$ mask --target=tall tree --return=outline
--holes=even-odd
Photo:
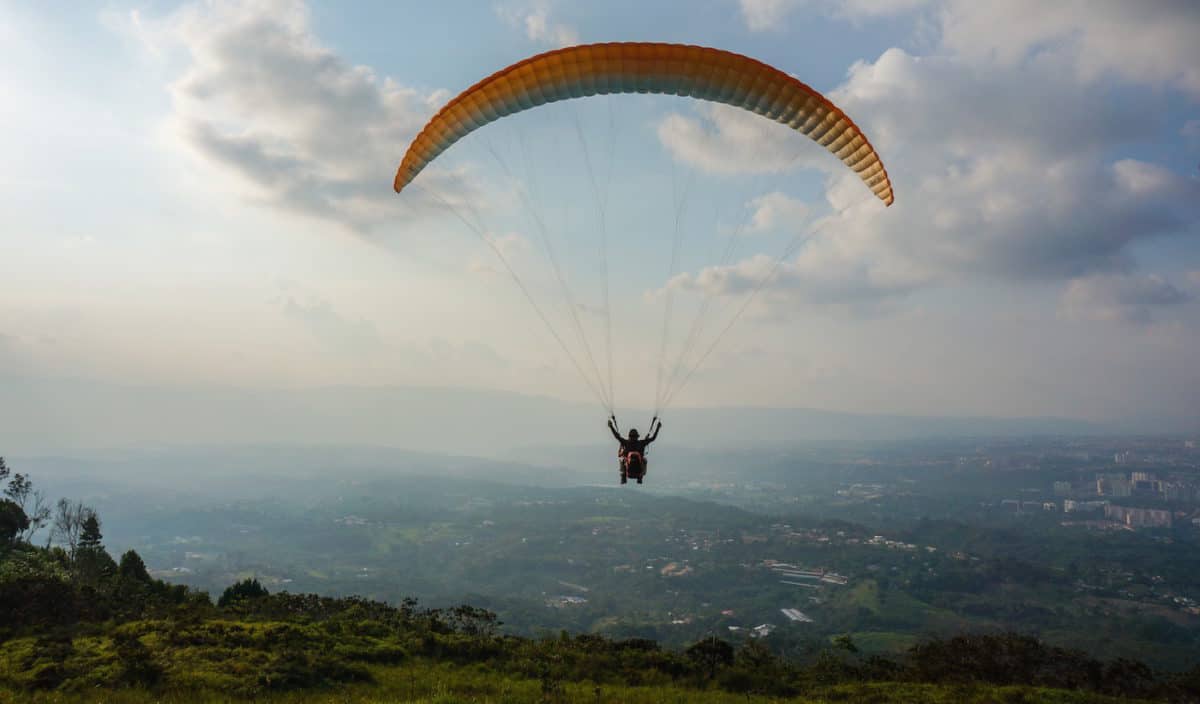
[[[73,502],[64,498],[59,500],[53,518],[53,525],[51,535],[51,539],[66,546],[70,555],[74,557],[78,544],[84,521],[93,511],[81,502]]]
[[[122,555],[118,568],[118,574],[120,578],[131,581],[150,582],[151,578],[144,562],[137,552],[131,549]]]
[[[114,574],[119,567],[103,547],[99,516],[92,509],[87,509],[82,523],[73,561],[76,573],[85,584],[96,585]]]
[[[102,539],[103,537],[100,530],[100,522],[96,513],[89,509],[83,521],[80,535],[77,547],[77,550],[97,551],[103,549]]]

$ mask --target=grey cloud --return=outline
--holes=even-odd
[[[1161,104],[1128,105],[1100,87],[1082,85],[1070,74],[1025,66],[996,66],[987,71],[951,56],[919,58],[893,48],[871,64],[858,64],[832,98],[860,123],[882,154],[897,190],[897,204],[886,210],[875,204],[856,177],[844,169],[831,169],[827,196],[834,210],[808,238],[795,260],[786,263],[767,288],[786,289],[807,301],[852,302],[897,298],[923,287],[958,283],[982,278],[1009,282],[1069,280],[1100,273],[1128,273],[1135,268],[1131,244],[1161,235],[1200,235],[1200,183],[1151,163],[1109,157],[1160,133],[1165,120]],[[749,260],[722,270],[709,270],[675,282],[726,295],[746,289],[744,272],[754,266]]]
[[[943,45],[962,56],[987,65],[1010,64],[1062,65],[1085,81],[1095,81],[1112,75],[1128,82],[1172,86],[1200,98],[1200,44],[1195,41],[1196,27],[1200,25],[1200,5],[1192,0],[1143,0],[1135,3],[1122,0],[1060,0],[1051,4],[1034,0],[1010,0],[999,4],[972,0],[946,0],[941,4],[940,19]]]
[[[936,147],[932,155],[948,166],[981,154],[1014,150],[1047,159],[1062,158],[1156,136],[1164,122],[1161,103],[1117,99],[1110,87],[1081,85],[1072,75],[1040,67],[996,65],[982,69],[954,56],[915,56],[899,49],[888,49],[873,63],[860,63],[851,68],[849,80],[829,96],[865,127],[871,140],[887,155],[903,145],[915,141],[923,148]]]
[[[1062,308],[1069,316],[1084,319],[1124,322],[1134,324],[1145,324],[1152,321],[1156,309],[1181,305],[1193,301],[1194,297],[1158,275],[1107,275],[1074,280],[1069,285],[1063,295]]]
[[[1050,4],[1040,0],[1007,0],[1003,3],[974,0],[738,0],[742,16],[750,31],[781,29],[789,15],[800,11],[855,21],[927,9],[923,19],[940,30],[942,47],[973,63],[987,67],[1028,63],[1064,67],[1087,82],[1114,75],[1128,82],[1170,85],[1200,98],[1200,44],[1195,41],[1196,27],[1200,25],[1200,4],[1190,0],[1058,0]]]

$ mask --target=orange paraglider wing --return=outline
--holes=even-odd
[[[787,125],[819,143],[860,176],[873,193],[887,205],[894,203],[892,186],[883,163],[861,130],[843,111],[808,85],[769,65],[736,53],[696,46],[658,43],[607,43],[569,47],[533,56],[487,77],[451,100],[435,115],[411,143],[395,176],[394,187],[398,193],[427,165],[450,146],[474,130],[507,115],[548,103],[572,98],[613,93],[644,93],[671,94],[734,105]]]

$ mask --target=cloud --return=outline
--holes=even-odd
[[[1091,82],[1110,75],[1129,82],[1171,85],[1200,99],[1200,45],[1194,38],[1200,22],[1200,5],[1192,0],[1147,0],[1135,3],[1122,0],[1062,0],[1049,4],[1036,0],[1012,0],[1001,3],[962,0],[738,0],[742,16],[750,31],[780,30],[789,14],[805,12],[853,21],[885,17],[927,8],[940,29],[943,48],[978,65],[1050,64],[1068,67],[1082,79]]]
[[[1188,138],[1200,140],[1200,120],[1188,120],[1180,130],[1180,135]]]
[[[740,6],[743,18],[748,28],[752,31],[763,31],[782,28],[781,25],[786,16],[802,4],[800,0],[740,0]]]
[[[778,191],[774,191],[750,200],[752,211],[745,233],[750,234],[779,230],[796,231],[808,219],[810,208],[803,202]]]
[[[843,216],[833,228],[847,241],[856,241],[855,255],[886,257],[940,280],[980,276],[1016,280],[1072,278],[1096,272],[1127,270],[1132,264],[1127,245],[1142,239],[1170,233],[1194,232],[1200,221],[1200,185],[1163,167],[1129,158],[1110,161],[1105,154],[1155,137],[1160,120],[1142,106],[1126,107],[1101,88],[1080,87],[1067,77],[1024,67],[997,67],[985,74],[951,58],[918,58],[893,48],[872,64],[858,64],[834,97],[877,142],[897,186],[897,203],[886,218],[860,211]],[[831,200],[857,185],[853,175],[839,171],[834,177]]]
[[[675,158],[713,172],[783,171],[792,159],[783,144],[806,151],[794,161],[826,170],[828,203],[833,212],[807,240],[795,259],[782,266],[767,290],[788,292],[785,301],[857,302],[901,297],[923,288],[984,282],[1068,281],[1100,274],[1129,274],[1137,267],[1131,245],[1156,237],[1200,235],[1200,182],[1156,164],[1130,158],[1139,145],[1157,141],[1167,124],[1165,101],[1126,100],[1128,88],[1087,80],[1072,63],[994,61],[942,47],[926,58],[891,48],[874,61],[857,63],[830,97],[863,127],[887,165],[897,192],[897,204],[886,210],[873,203],[858,178],[842,167],[808,141],[788,132],[754,134],[743,121],[773,124],[749,113],[734,119],[733,108],[711,110],[708,129],[677,114],[660,125],[659,137]],[[672,282],[727,294],[745,290],[745,273],[757,266],[752,258],[723,269],[709,269]]]
[[[702,103],[697,106],[695,116],[672,113],[664,117],[657,126],[658,138],[676,160],[710,173],[727,174],[779,173],[806,166],[832,169],[837,162],[829,155],[813,149],[790,128],[740,108],[720,104]]]
[[[561,47],[579,44],[580,40],[577,30],[567,24],[553,20],[551,16],[552,3],[547,1],[498,6],[496,10],[500,17],[513,26],[521,28],[529,40],[555,47]]]
[[[329,302],[310,296],[305,302],[288,295],[282,302],[281,310],[286,317],[302,324],[315,339],[328,348],[341,352],[365,353],[378,351],[385,346],[374,324],[366,319],[351,319],[336,311]]]
[[[1133,3],[1116,0],[1063,0],[1050,4],[1032,0],[1014,0],[1002,3],[986,3],[973,0],[949,0],[943,4],[940,14],[944,46],[959,56],[978,64],[1009,66],[1026,64],[1066,66],[1087,83],[1110,75],[1134,83],[1172,86],[1200,99],[1200,43],[1194,38],[1200,22],[1200,5],[1192,0],[1149,0]]]
[[[682,273],[672,278],[666,285],[677,290],[697,292],[709,296],[747,297],[759,290],[764,301],[773,308],[791,308],[798,304],[847,305],[859,312],[874,312],[886,304],[887,299],[908,294],[925,284],[925,280],[905,276],[903,272],[891,271],[866,260],[856,261],[850,257],[832,257],[820,248],[805,249],[796,258],[776,263],[778,258],[765,255],[756,255],[733,264],[706,267],[695,273]]]
[[[375,74],[369,67],[352,65],[321,44],[311,29],[306,5],[289,0],[267,0],[260,2],[217,2],[188,6],[154,25],[135,13],[132,17],[140,36],[156,30],[159,42],[185,51],[189,63],[171,87],[173,133],[181,143],[214,167],[220,180],[238,184],[244,197],[292,212],[338,222],[362,232],[428,206],[415,194],[401,200],[390,191],[390,180],[404,149],[444,95],[440,92],[427,95]],[[436,187],[439,179],[436,169],[428,184]]]
[[[738,0],[744,22],[750,31],[766,31],[783,29],[784,22],[790,14],[802,10],[852,20],[885,17],[913,10],[929,3],[928,0]]]
[[[1194,300],[1193,296],[1181,290],[1159,275],[1101,275],[1073,280],[1062,295],[1061,308],[1067,316],[1079,319],[1144,324],[1153,321],[1153,311],[1160,308],[1177,306]]]

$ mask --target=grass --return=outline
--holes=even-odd
[[[639,704],[724,704],[787,701],[802,703],[863,702],[906,704],[910,702],[999,704],[1025,702],[1060,704],[1128,701],[1060,690],[969,684],[926,685],[896,682],[871,682],[865,673],[847,677],[815,666],[807,675],[772,665],[753,653],[717,671],[723,689],[703,686],[706,669],[682,656],[628,644],[618,647],[593,639],[552,638],[542,641],[481,638],[454,631],[437,633],[410,625],[411,630],[399,629],[358,602],[337,618],[322,620],[157,619],[86,624],[73,630],[13,638],[0,643],[0,704],[99,702],[118,704],[263,701],[284,704],[364,704],[390,702],[505,704],[577,702]],[[796,691],[788,687],[810,687],[803,695],[789,700],[724,691],[746,688],[767,691]],[[858,635],[864,646],[894,645],[895,634],[881,631]],[[301,608],[308,601],[277,598],[277,607]],[[878,670],[877,677],[903,677],[900,670]],[[957,682],[965,673],[945,675],[941,681]],[[815,686],[807,683],[835,681],[853,684]]]
[[[864,580],[850,589],[843,599],[848,607],[865,609],[873,614],[877,614],[881,611],[878,584],[873,580]]]
[[[328,688],[238,696],[204,688],[153,691],[135,688],[70,692],[32,692],[0,689],[0,704],[27,702],[34,704],[75,704],[85,702],[114,704],[240,704],[251,701],[273,704],[382,704],[389,701],[416,704],[546,704],[552,702],[584,702],[602,704],[762,704],[787,701],[805,704],[864,702],[874,704],[1015,704],[1020,702],[1058,704],[1101,704],[1132,701],[1102,697],[1094,694],[1025,687],[996,687],[984,685],[927,685],[904,683],[877,683],[835,686],[820,689],[789,700],[708,690],[703,691],[661,686],[599,686],[592,683],[561,683],[547,687],[539,680],[504,676],[475,667],[420,661],[400,666],[381,666],[370,668],[375,681]]]
[[[855,644],[865,653],[881,653],[885,654],[902,652],[921,641],[920,636],[903,633],[884,631],[871,631],[869,632],[854,632],[850,634]]]

